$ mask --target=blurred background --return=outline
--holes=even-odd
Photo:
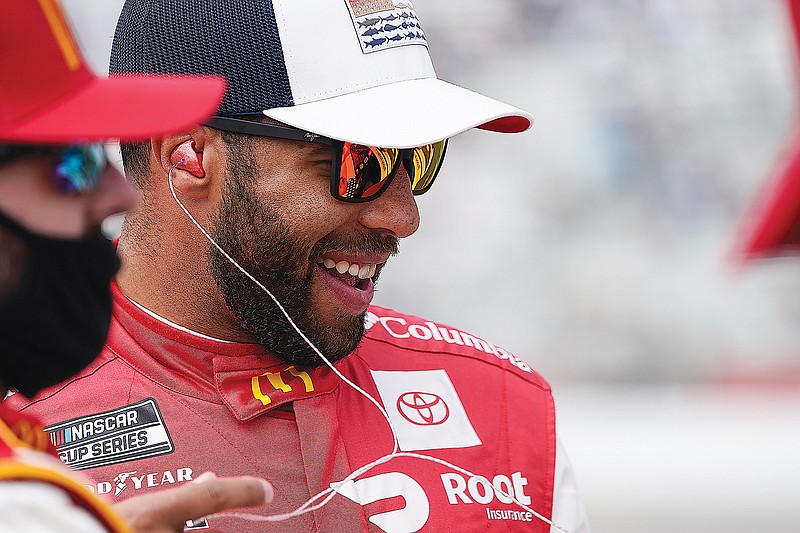
[[[527,134],[510,136],[473,131],[452,140],[447,163],[431,193],[419,198],[423,224],[383,276],[375,303],[451,324],[492,341],[526,360],[552,382],[559,410],[559,430],[571,457],[595,533],[727,532],[800,531],[800,258],[741,264],[734,250],[754,200],[778,167],[798,124],[798,61],[783,0],[460,0],[418,0],[415,7],[425,29],[439,76],[531,111],[537,123]],[[96,71],[105,71],[120,0],[62,0]]]

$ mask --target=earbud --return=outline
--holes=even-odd
[[[178,146],[172,151],[170,158],[170,163],[174,165],[178,164],[177,168],[185,170],[197,177],[205,177],[205,173],[203,168],[202,151],[198,151],[193,140],[189,139]]]

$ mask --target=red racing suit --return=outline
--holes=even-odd
[[[367,314],[367,333],[357,350],[334,365],[346,377],[370,394],[385,410],[396,432],[400,455],[375,466],[348,483],[341,483],[350,473],[393,452],[392,428],[376,406],[325,366],[308,370],[276,361],[258,345],[225,342],[194,333],[154,315],[128,299],[114,286],[114,314],[105,350],[91,366],[75,378],[41,393],[32,403],[11,397],[16,407],[46,418],[49,433],[64,462],[93,478],[92,490],[120,499],[187,481],[208,470],[220,475],[256,475],[268,480],[275,486],[275,499],[267,508],[249,511],[263,516],[290,512],[323,490],[336,493],[326,506],[281,522],[250,521],[232,512],[193,522],[187,530],[312,532],[329,533],[370,531],[375,533],[524,531],[545,533],[559,531],[537,517],[536,512],[572,533],[589,531],[567,461],[557,448],[553,399],[548,384],[523,361],[500,348],[459,330],[375,306]],[[482,477],[478,479],[448,465],[402,454],[420,454],[443,460]],[[511,500],[525,504],[533,513]]]

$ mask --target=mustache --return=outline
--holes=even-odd
[[[365,233],[353,235],[349,234],[345,235],[329,234],[324,237],[317,242],[312,249],[310,256],[315,263],[326,251],[334,250],[348,254],[386,254],[393,256],[399,254],[399,238],[392,235],[365,232]]]

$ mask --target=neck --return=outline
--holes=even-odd
[[[178,241],[165,235],[160,236],[159,242],[147,239],[134,239],[124,231],[118,246],[118,252],[122,260],[123,267],[117,275],[117,284],[125,295],[150,311],[174,323],[198,333],[219,339],[237,342],[254,342],[254,338],[242,328],[227,307],[207,265],[205,242],[184,237]]]

